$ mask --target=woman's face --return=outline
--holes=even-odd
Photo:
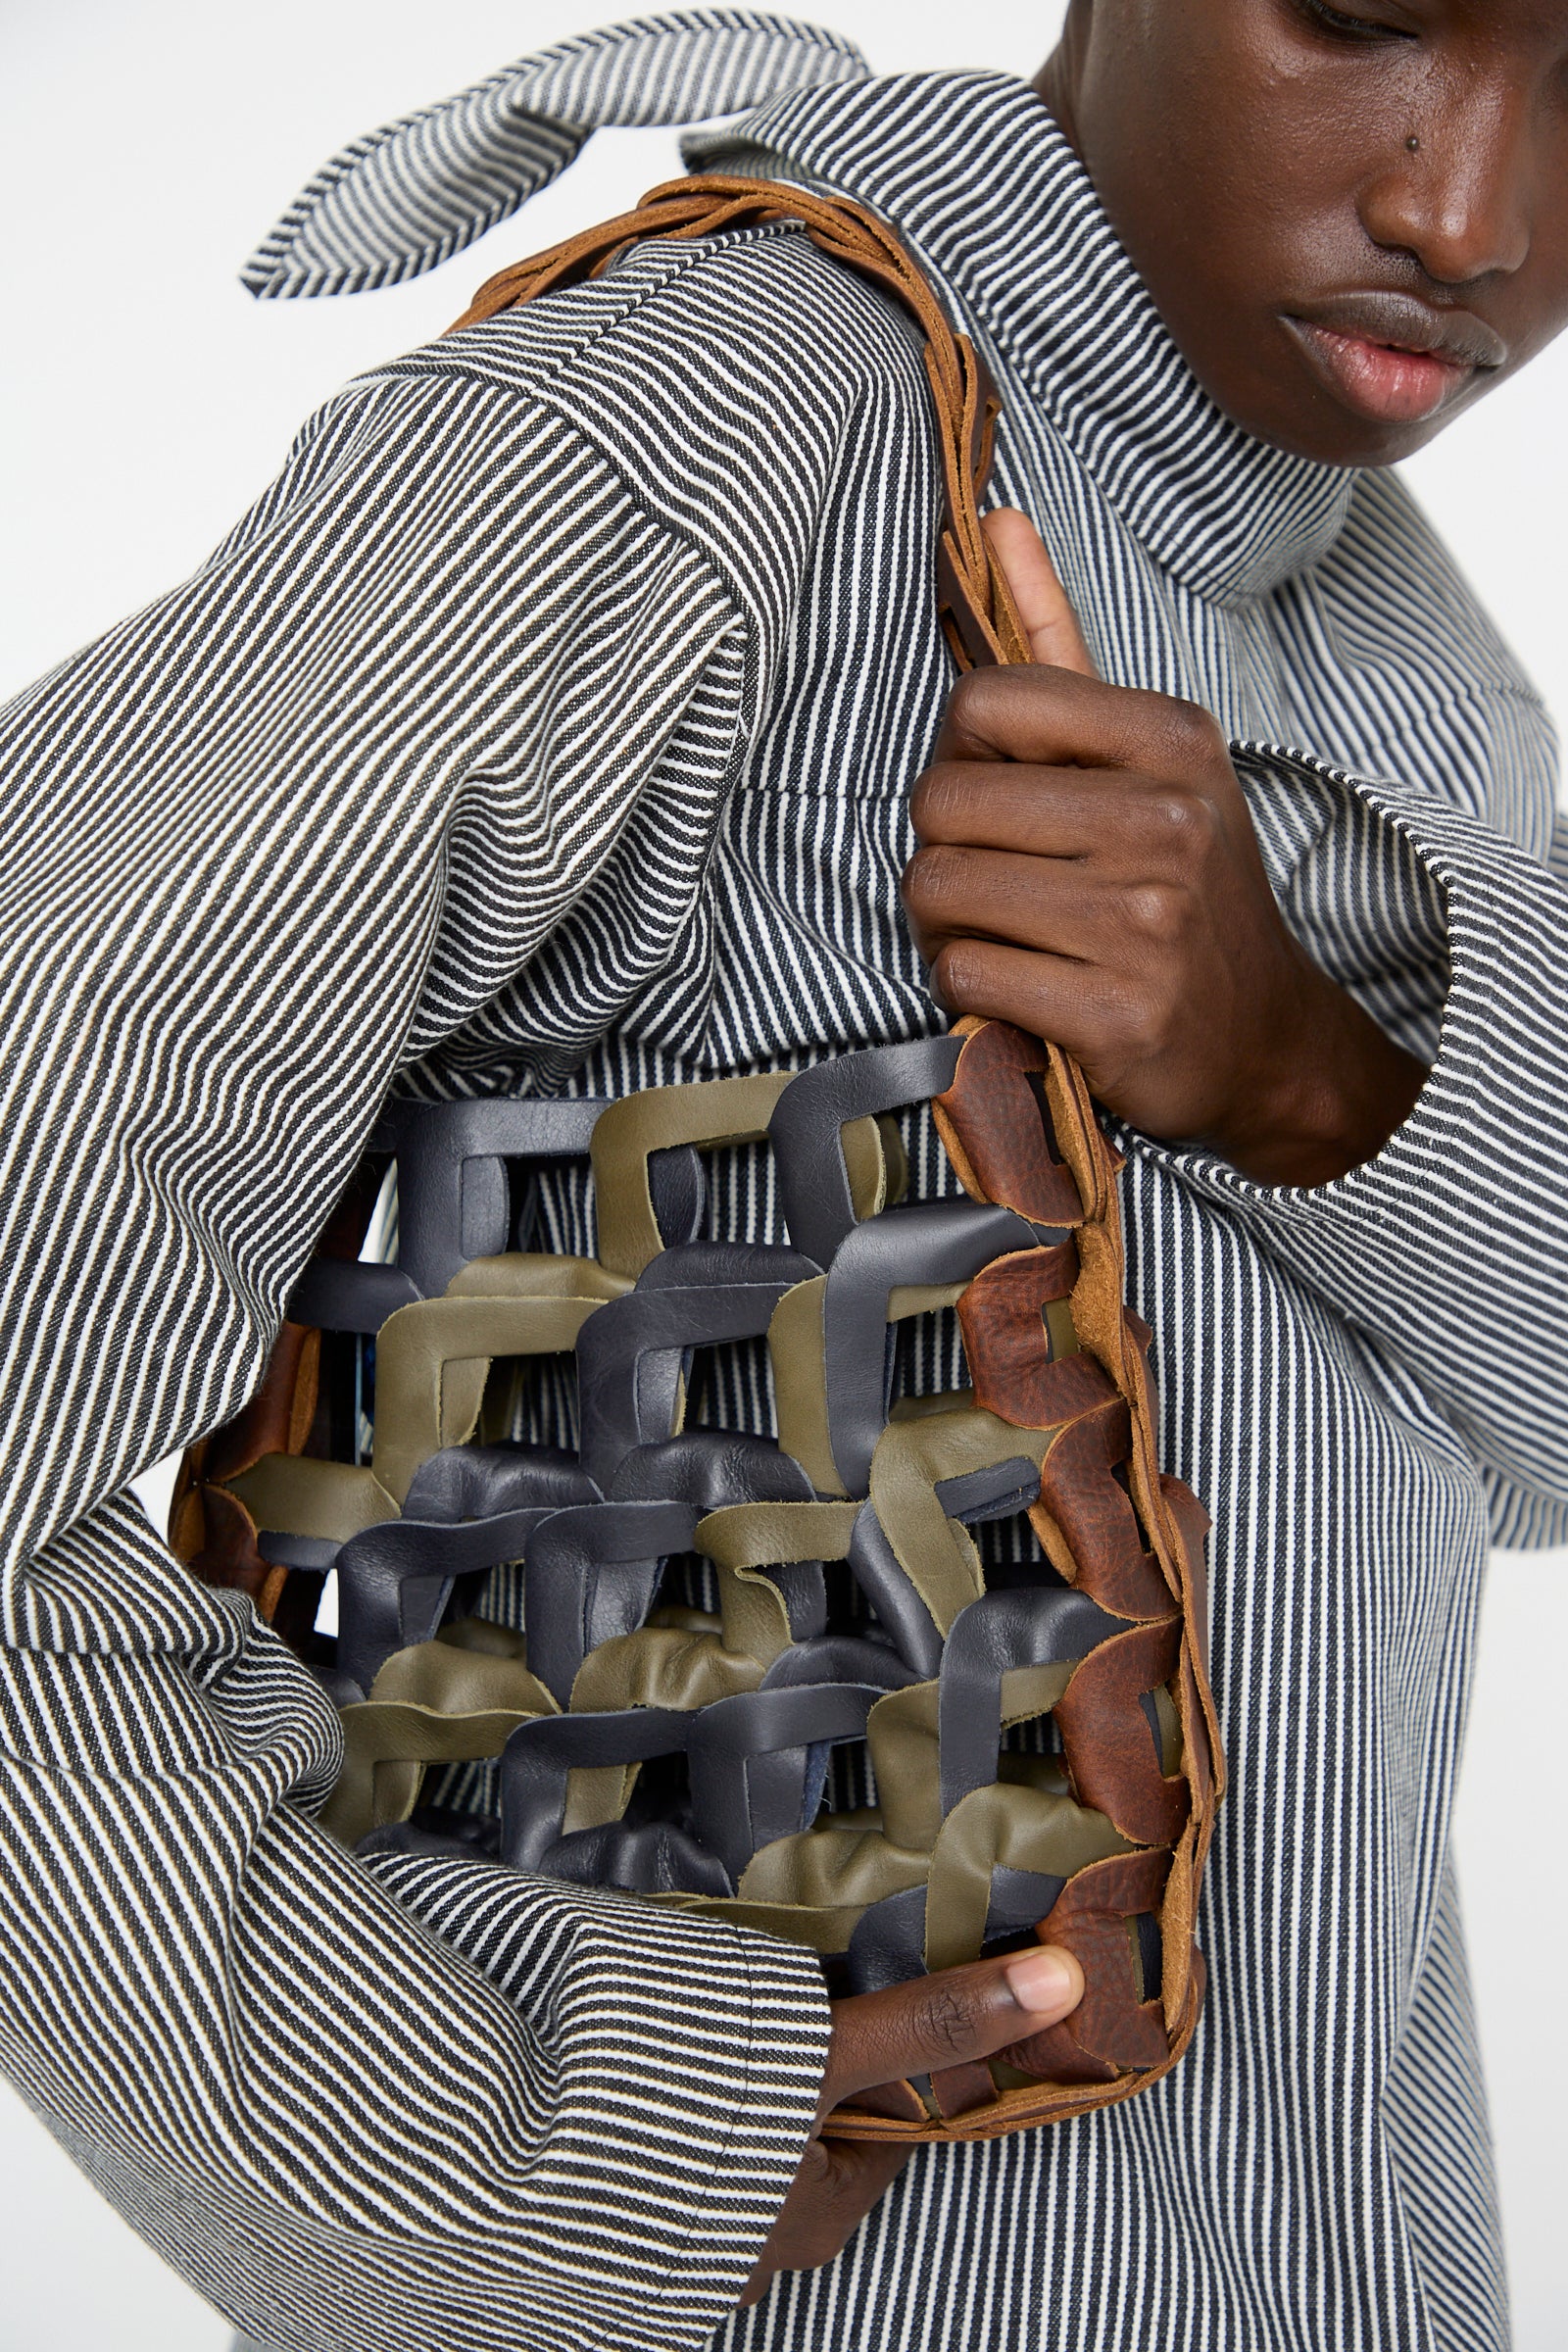
[[[1194,370],[1220,406],[1261,439],[1315,460],[1379,466],[1410,455],[1464,407],[1535,355],[1568,323],[1568,0],[1355,0],[1348,11],[1319,0],[1073,0],[1065,36],[1038,82],[1084,160],[1111,218]]]

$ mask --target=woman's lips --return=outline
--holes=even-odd
[[[1346,405],[1364,416],[1382,422],[1418,422],[1429,418],[1468,385],[1476,371],[1474,363],[1430,352],[1405,349],[1293,318],[1288,322],[1320,374]]]

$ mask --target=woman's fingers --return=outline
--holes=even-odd
[[[1001,508],[984,515],[981,526],[1004,570],[1036,662],[1069,669],[1093,676],[1097,673],[1076,617],[1035,524],[1018,510]]]

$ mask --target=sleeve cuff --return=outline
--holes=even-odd
[[[704,2342],[734,2307],[791,2184],[812,2127],[831,2030],[824,1983],[814,1953],[705,1915],[520,1874],[484,1861],[386,1853],[364,1864],[404,1906],[485,1975],[538,2038],[555,2097],[538,2128],[551,2144],[603,2143],[612,2125],[623,2193],[666,2211],[667,2265],[659,2299],[659,2337]]]
[[[1543,1315],[1544,1273],[1568,1263],[1562,1174],[1568,1152],[1568,892],[1524,849],[1453,807],[1398,785],[1355,779],[1301,755],[1243,748],[1236,760],[1244,780],[1286,776],[1296,807],[1318,815],[1316,838],[1281,892],[1288,918],[1313,956],[1399,1042],[1433,1063],[1412,1112],[1372,1159],[1320,1187],[1272,1187],[1255,1182],[1213,1153],[1180,1150],[1126,1132],[1127,1152],[1167,1168],[1183,1187],[1211,1200],[1349,1320],[1383,1341],[1467,1418],[1485,1417],[1497,1390],[1496,1332],[1508,1332],[1527,1394],[1532,1370],[1561,1382],[1561,1338]]]

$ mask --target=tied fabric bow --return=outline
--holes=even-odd
[[[357,140],[326,165],[300,194],[240,273],[250,292],[265,299],[359,292],[399,283],[431,270],[476,241],[565,170],[598,127],[689,124],[750,110],[771,98],[802,87],[865,79],[871,71],[858,49],[833,31],[771,15],[719,8],[646,18],[583,34],[514,63],[477,85]]]

